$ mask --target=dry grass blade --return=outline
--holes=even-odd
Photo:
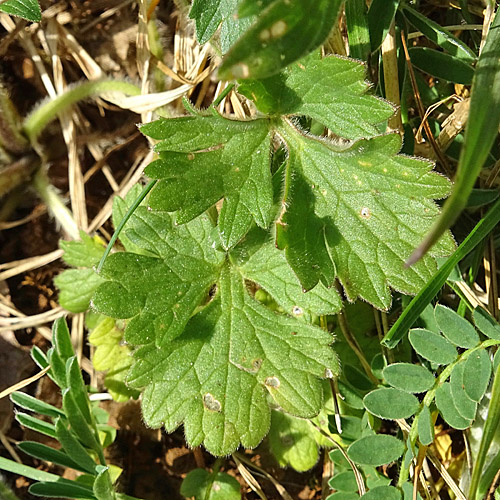
[[[9,395],[16,391],[17,391],[29,385],[37,380],[41,378],[50,370],[50,366],[43,369],[38,373],[19,382],[0,392],[0,399]]]
[[[61,307],[57,307],[53,309],[39,314],[30,316],[9,318],[0,318],[0,332],[11,330],[17,330],[35,327],[43,324],[52,322],[56,319],[64,316],[67,312]]]
[[[6,269],[6,271],[0,273],[0,281],[6,280],[21,273],[39,268],[57,260],[65,253],[62,250],[58,249],[47,254],[19,260],[17,261],[12,261],[8,263],[0,264],[0,269]]]
[[[250,472],[234,454],[232,456],[242,477],[251,489],[258,495],[261,500],[267,500],[267,498],[257,481]]]
[[[263,475],[272,482],[278,492],[284,500],[293,500],[292,498],[283,486],[270,474],[266,471],[260,467],[253,463],[248,459],[242,455],[235,453],[232,458],[237,459],[252,468],[253,468]]]

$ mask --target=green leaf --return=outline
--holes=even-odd
[[[65,416],[63,411],[49,404],[35,398],[27,394],[20,392],[15,392],[10,395],[11,401],[17,405],[24,409],[29,410],[42,415],[53,417]]]
[[[80,233],[81,241],[69,241],[61,240],[59,245],[64,252],[63,259],[65,263],[73,267],[92,267],[98,263],[105,249],[105,246],[102,240],[98,236],[91,237],[82,231]]]
[[[393,106],[389,103],[366,93],[369,85],[363,80],[366,72],[364,65],[357,61],[350,60],[336,56],[320,57],[319,53],[315,53],[290,66],[280,74],[263,80],[247,80],[240,83],[238,92],[253,100],[259,110],[266,114],[287,115],[307,115],[317,120],[341,137],[352,139],[371,137],[379,133],[376,125],[388,119],[394,112]]]
[[[446,261],[412,300],[409,305],[402,313],[396,322],[382,340],[382,344],[391,349],[395,347],[413,325],[420,315],[440,290],[459,262],[467,255],[482,241],[485,239],[500,221],[500,199],[488,210],[486,215],[477,224],[452,255]],[[442,234],[443,230],[438,233]],[[420,251],[416,252],[420,255]]]
[[[463,384],[465,392],[473,401],[480,402],[488,387],[492,371],[492,366],[489,354],[485,349],[479,349],[470,354],[470,356],[466,359],[463,370]]]
[[[467,63],[460,59],[451,55],[426,47],[413,47],[409,49],[411,61],[414,66],[431,75],[449,81],[466,85],[470,85],[474,76],[474,68]]]
[[[184,421],[186,438],[191,447],[203,443],[213,455],[227,455],[241,444],[246,447],[255,447],[269,429],[270,413],[266,393],[286,412],[303,417],[314,417],[321,407],[322,387],[318,379],[338,374],[338,363],[333,350],[329,347],[332,337],[328,333],[290,317],[277,315],[251,298],[245,289],[241,275],[224,267],[219,283],[218,295],[209,305],[191,319],[182,335],[160,349],[151,345],[138,350],[128,382],[134,387],[145,387],[142,400],[144,417],[147,423],[153,427],[164,426],[170,432]]]
[[[394,461],[401,457],[404,451],[405,447],[404,443],[400,440],[392,436],[383,434],[367,435],[361,438],[348,447],[347,453],[350,459],[359,464],[364,465],[380,466]]]
[[[357,492],[358,488],[355,476],[352,470],[348,470],[337,474],[328,481],[329,486],[333,489],[343,492]]]
[[[472,424],[472,420],[463,418],[458,411],[452,396],[451,388],[449,383],[445,383],[436,390],[435,399],[436,405],[444,419],[451,427],[462,430],[468,428]]]
[[[431,372],[424,367],[419,365],[408,363],[393,363],[384,368],[383,372],[383,376],[390,385],[401,390],[412,393],[420,393],[428,390],[435,384],[435,379]]]
[[[0,11],[13,15],[20,17],[29,21],[36,22],[41,22],[41,10],[37,0],[7,0],[0,5]]]
[[[110,500],[114,499],[114,491],[108,467],[102,466],[97,466],[98,474],[94,481],[93,490],[95,497],[99,500]]]
[[[229,49],[251,24],[251,19],[239,19],[235,16],[235,12],[238,5],[238,0],[194,0],[189,15],[196,23],[196,30],[197,38],[200,44],[204,44],[212,37],[219,26],[222,22],[220,38],[222,53],[226,53]]]
[[[473,326],[466,320],[460,316],[453,310],[444,306],[437,304],[435,310],[435,317],[441,331],[448,340],[457,346],[465,348],[471,348],[476,346],[479,342],[479,337]]]
[[[197,468],[189,472],[184,479],[181,485],[180,492],[183,496],[191,498],[194,497],[195,500],[241,500],[240,485],[235,478],[223,472],[219,472],[214,476],[204,469]],[[209,487],[210,491],[206,494]]]
[[[345,14],[349,46],[349,53],[351,57],[364,61],[366,61],[371,50],[367,14],[366,2],[363,0],[350,0],[345,3]]]
[[[66,424],[58,417],[55,422],[55,430],[57,438],[63,448],[73,461],[77,463],[83,471],[93,474],[95,469],[95,463],[87,451],[76,438],[71,431],[67,429]]]
[[[380,47],[388,32],[396,14],[400,1],[401,0],[373,0],[368,11],[368,20],[371,44],[371,51],[374,52]]]
[[[327,288],[320,283],[307,293],[303,292],[300,282],[287,263],[284,253],[277,248],[264,231],[254,230],[249,233],[242,244],[231,252],[232,262],[237,266],[244,277],[258,284],[270,294],[287,313],[299,317],[303,315],[311,319],[313,315],[324,315],[337,313],[341,307],[341,301],[335,288]]]
[[[479,307],[474,310],[473,315],[473,319],[476,326],[484,335],[492,339],[500,340],[500,326],[490,314],[482,308]]]
[[[418,399],[413,395],[395,388],[379,388],[369,393],[364,397],[363,402],[366,409],[371,413],[383,419],[396,419],[407,418],[411,416],[417,411],[419,404]]]
[[[334,494],[328,496],[326,500],[359,500],[359,497],[360,498],[358,494],[353,492],[339,492],[335,493],[332,493]]]
[[[80,500],[94,500],[97,498],[91,493],[93,492],[75,481],[67,482],[68,483],[56,482],[41,482],[31,485],[28,490],[30,494],[47,498],[68,498]]]
[[[442,336],[428,330],[422,329],[412,329],[410,331],[409,338],[410,342],[417,353],[426,359],[435,363],[444,365],[449,364],[457,358],[457,352],[455,347]]]
[[[464,389],[464,382],[463,378],[465,362],[459,362],[453,369],[450,378],[450,384],[451,394],[458,412],[464,419],[471,420],[475,418],[477,407],[476,402],[469,398]]]
[[[74,351],[71,340],[70,334],[65,318],[59,318],[55,320],[52,329],[52,343],[57,352],[64,363],[70,358],[74,356]]]
[[[318,459],[319,446],[315,438],[316,431],[309,421],[296,418],[281,412],[273,411],[271,418],[271,425],[268,437],[271,452],[281,467],[291,466],[296,470],[300,472],[306,471],[310,469],[317,463]]]
[[[71,459],[69,455],[63,451],[57,450],[41,443],[30,441],[24,441],[18,444],[18,448],[25,453],[36,458],[55,463],[64,467],[68,467],[83,472],[94,472],[81,467],[78,463]]]
[[[220,79],[259,78],[265,78],[277,73],[293,62],[307,55],[321,45],[329,34],[337,18],[342,0],[296,0],[292,2],[288,0],[276,0],[267,7],[259,16],[257,20],[228,52],[219,70]]]
[[[155,342],[159,346],[180,335],[191,314],[207,295],[211,285],[215,282],[223,255],[214,249],[215,242],[212,238],[212,226],[207,217],[202,217],[183,226],[175,226],[168,214],[149,211],[144,207],[139,207],[129,222],[128,238],[148,251],[151,257],[128,252],[113,254],[107,260],[100,275],[109,280],[99,287],[93,298],[93,305],[96,310],[108,316],[116,318],[131,318],[127,323],[125,334],[126,340],[134,345]],[[175,241],[175,246],[170,242]]]
[[[401,500],[401,492],[396,488],[392,486],[379,486],[369,490],[368,492],[364,494],[361,498],[365,500]]]
[[[89,269],[97,265],[104,252],[105,249],[100,239],[96,237],[92,238],[81,231],[82,241],[61,241],[60,246],[65,252],[63,259],[66,263],[72,266],[77,267],[88,268],[86,269],[75,269],[65,270],[55,278],[54,282],[60,291],[59,296],[59,301],[62,306],[69,311],[76,313],[86,311],[89,307],[90,299],[100,283],[102,283],[102,278],[95,273],[93,269]]]
[[[418,435],[420,443],[426,446],[431,444],[434,440],[434,426],[432,418],[431,413],[428,406],[424,405],[419,415],[418,420]]]
[[[399,134],[391,134],[357,142],[346,147],[339,147],[323,139],[307,137],[290,124],[281,130],[289,146],[289,162],[284,201],[286,205],[277,226],[277,242],[280,247],[285,248],[287,259],[306,290],[313,288],[320,279],[327,285],[331,285],[337,275],[350,301],[360,297],[382,309],[388,308],[391,302],[389,286],[407,293],[417,293],[436,270],[433,258],[424,259],[410,269],[404,269],[404,261],[430,225],[438,210],[434,203],[427,199],[446,196],[449,181],[430,171],[430,164],[413,158],[395,156],[401,145]],[[436,255],[449,253],[454,246],[448,237],[433,249]],[[414,195],[415,191],[419,193],[418,201]]]
[[[125,383],[125,379],[129,369],[133,361],[131,354],[131,350],[128,345],[123,345],[123,336],[124,332],[116,326],[115,320],[102,316],[100,321],[92,330],[88,338],[89,342],[96,347],[92,361],[95,369],[98,370],[107,371],[104,381],[104,383],[114,400],[118,402],[122,402],[126,401],[132,397],[137,399],[139,392],[129,388]]]
[[[176,213],[176,222],[182,224],[198,216],[222,198],[232,205],[233,210],[225,209],[225,226],[221,232],[221,239],[225,248],[235,245],[244,235],[249,226],[238,222],[242,215],[251,216],[260,227],[268,228],[273,216],[273,199],[270,168],[270,154],[271,138],[268,120],[236,121],[217,116],[185,117],[154,122],[141,126],[141,132],[160,141],[154,148],[160,152],[160,159],[149,165],[145,172],[148,176],[160,180],[151,193],[149,202],[152,208]]]
[[[25,427],[45,435],[55,438],[56,434],[54,425],[50,423],[37,418],[27,414],[21,412],[17,412],[15,417],[18,422]]]
[[[454,56],[468,62],[473,62],[477,59],[475,53],[463,42],[457,38],[450,32],[419,12],[404,4],[403,9],[403,14],[410,23],[430,40],[444,49],[449,53]]]

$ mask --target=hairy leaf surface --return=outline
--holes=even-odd
[[[259,110],[269,115],[306,115],[316,119],[336,134],[344,138],[355,139],[376,135],[378,131],[375,125],[387,120],[394,112],[393,106],[389,103],[366,93],[369,87],[368,83],[364,81],[365,71],[364,65],[358,61],[350,60],[336,56],[329,56],[322,59],[319,54],[315,53],[290,66],[281,73],[267,79],[241,81],[237,91],[254,101]]]
[[[278,244],[286,250],[287,259],[305,289],[313,288],[320,279],[327,285],[331,285],[337,275],[350,301],[360,297],[380,308],[388,308],[391,301],[389,286],[405,293],[417,293],[437,268],[431,255],[409,269],[404,269],[404,261],[429,229],[439,210],[430,199],[443,197],[448,193],[449,183],[445,178],[432,172],[429,162],[410,157],[396,156],[401,144],[399,136],[392,134],[359,141],[348,147],[338,147],[325,140],[306,136],[289,124],[282,130],[289,147],[289,162],[284,201],[286,209],[282,213],[278,226]],[[434,255],[445,255],[453,249],[453,243],[448,235],[433,248]]]
[[[127,238],[150,255],[143,255],[127,252],[122,252],[111,255],[107,260],[100,275],[107,280],[100,286],[93,298],[93,306],[99,312],[111,317],[125,319],[130,318],[125,331],[126,340],[135,345],[153,342],[157,345],[162,345],[180,334],[195,309],[202,301],[215,281],[224,255],[214,249],[213,226],[205,215],[186,225],[174,226],[170,216],[164,212],[152,212],[143,207],[139,207],[129,222]]]
[[[210,452],[216,455],[229,454],[241,444],[246,447],[255,447],[269,430],[270,410],[267,400],[267,394],[286,412],[303,417],[312,417],[318,413],[322,402],[322,388],[319,379],[338,373],[338,362],[330,345],[332,338],[330,334],[293,318],[274,313],[250,297],[239,273],[224,265],[219,283],[218,295],[210,304],[190,320],[181,336],[161,348],[151,344],[136,351],[136,361],[128,381],[132,386],[145,389],[143,395],[143,411],[146,422],[153,427],[164,425],[167,431],[172,431],[184,422],[186,438],[192,447],[203,443]]]

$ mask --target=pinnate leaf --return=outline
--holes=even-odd
[[[367,500],[401,500],[401,492],[396,488],[392,486],[379,486],[371,489],[360,498]]]
[[[444,306],[438,304],[435,309],[435,317],[441,331],[448,340],[459,347],[468,348],[475,347],[479,342],[479,337],[473,326],[466,320],[460,316],[453,310]]]
[[[435,363],[444,365],[449,364],[457,358],[458,354],[455,347],[446,339],[440,335],[425,329],[413,329],[410,331],[409,338],[410,342],[417,353],[426,359]]]
[[[424,367],[416,364],[406,363],[394,363],[387,366],[383,371],[383,376],[390,385],[396,388],[412,393],[419,393],[427,391],[433,386],[435,379],[431,372]]]
[[[428,406],[424,405],[419,415],[418,420],[418,435],[420,442],[424,445],[428,445],[433,442],[434,438],[434,427],[431,413]]]
[[[413,395],[395,388],[379,388],[367,394],[363,400],[365,407],[369,412],[383,419],[394,419],[407,418],[411,416],[417,411],[419,403],[417,398]]]
[[[322,402],[322,389],[319,379],[338,373],[338,362],[330,345],[332,338],[330,334],[290,317],[277,315],[251,298],[245,288],[240,274],[224,266],[220,277],[218,295],[208,306],[190,320],[181,336],[161,348],[151,344],[136,351],[136,361],[129,377],[129,383],[136,388],[146,387],[143,394],[143,411],[146,422],[153,427],[165,426],[170,432],[184,421],[186,439],[192,447],[202,443],[213,455],[227,455],[241,444],[246,447],[255,447],[269,430],[270,410],[266,397],[266,391],[283,410],[296,416],[311,417],[317,415]]]
[[[376,434],[363,437],[352,444],[347,451],[349,458],[358,464],[377,466],[387,464],[398,459],[403,454],[405,447],[402,441],[392,436],[384,434]]]

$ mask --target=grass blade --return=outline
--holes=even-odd
[[[431,230],[420,245],[408,259],[407,265],[411,265],[418,261],[453,223],[466,205],[468,199],[484,163],[497,136],[500,123],[500,66],[498,62],[500,58],[500,10],[499,8],[491,25],[487,39],[476,68],[472,86],[470,112],[453,191],[451,197],[446,201],[441,215]]]
[[[491,398],[488,410],[487,418],[484,426],[483,433],[477,458],[475,463],[471,480],[469,495],[469,500],[475,500],[479,492],[479,497],[483,498],[487,489],[493,480],[500,464],[500,455],[496,457],[486,471],[483,471],[485,460],[490,446],[495,438],[495,435],[500,425],[500,366],[496,369]]]

